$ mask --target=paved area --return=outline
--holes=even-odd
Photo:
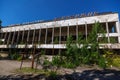
[[[0,60],[0,75],[10,75],[14,74],[13,71],[18,68],[20,67],[21,62],[20,61],[6,60]],[[29,62],[24,62],[23,65],[23,67],[30,67],[31,63]]]
[[[60,71],[61,72],[64,74],[60,74],[55,76],[50,75],[52,76],[46,76],[43,74],[36,74],[38,75],[34,74],[35,75],[31,74],[15,74],[13,71],[18,68],[20,67],[20,61],[4,60],[0,60],[0,80],[120,80],[120,71],[116,69],[112,68],[114,69],[108,69],[104,70],[98,69],[94,67],[95,68],[90,67],[92,68],[81,67],[77,68],[75,70],[69,69],[67,69],[61,68]],[[31,62],[30,61],[28,62],[29,61],[23,63],[23,67],[29,67],[31,66]]]

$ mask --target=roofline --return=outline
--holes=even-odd
[[[34,24],[43,23],[55,21],[66,20],[78,18],[90,17],[95,16],[105,15],[112,14],[116,14],[117,13],[118,15],[118,12],[99,12],[101,13],[93,12],[95,13],[89,12],[91,13],[85,14],[84,13],[70,16],[65,16],[56,18],[52,20],[40,20],[32,22],[28,22],[19,24],[16,24],[8,26],[2,26],[2,28],[11,27],[20,26]]]

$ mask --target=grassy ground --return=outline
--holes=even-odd
[[[54,71],[47,70],[41,69],[33,69],[29,67],[24,67],[20,69],[16,69],[15,72],[15,73],[20,74],[43,74],[47,76],[53,75],[57,75],[58,73]]]

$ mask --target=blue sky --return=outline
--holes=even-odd
[[[3,22],[2,25],[5,26],[12,24],[24,23],[25,22],[30,22],[38,20],[46,20],[53,19],[57,17],[73,15],[76,14],[85,13],[97,11],[98,12],[105,12],[109,11],[118,12],[120,15],[120,0],[0,0],[0,18],[2,21]]]

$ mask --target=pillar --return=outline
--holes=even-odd
[[[106,27],[107,31],[108,43],[110,43],[109,31],[108,26],[108,22],[106,20]]]
[[[22,33],[22,42],[23,44],[24,36],[25,28]]]
[[[52,44],[54,44],[54,28],[53,26],[52,33]]]
[[[14,31],[14,33],[12,37],[12,44],[11,42],[12,46],[14,44],[14,40],[16,31]]]
[[[58,29],[60,29],[59,34],[59,44],[61,44],[61,27]]]
[[[47,32],[48,30],[46,26],[46,30],[45,39],[45,45],[47,42]]]
[[[76,43],[78,40],[78,33],[79,35],[78,30],[78,22],[76,25]]]
[[[39,32],[38,44],[40,44],[41,34],[41,29],[40,27]]]
[[[7,32],[5,32],[4,39],[3,46],[5,44],[7,39],[6,40],[7,36]]]
[[[11,36],[11,32],[9,32],[8,40],[7,41],[7,45],[9,45],[10,38]]]
[[[52,34],[52,42],[53,46],[52,53],[54,56],[54,27],[53,25]]]
[[[29,28],[27,36],[27,44],[29,44],[29,38],[30,32],[30,28]]]
[[[16,44],[18,45],[20,33],[20,30],[18,30],[17,39]]]
[[[33,33],[32,44],[33,45],[34,45],[35,37],[35,30],[37,29],[34,29]]]
[[[120,26],[119,28],[120,24],[119,26],[119,21],[117,21],[116,24],[115,28],[116,26],[116,32],[120,35]],[[118,35],[118,43],[120,43],[120,36],[119,37]]]
[[[87,33],[88,35],[87,28],[87,22],[85,22],[85,30],[86,42],[87,40]]]
[[[59,46],[61,43],[61,25],[59,29],[60,30],[59,33]],[[59,49],[59,56],[61,52],[61,49]]]
[[[68,23],[67,30],[67,37],[69,37],[69,25]]]

